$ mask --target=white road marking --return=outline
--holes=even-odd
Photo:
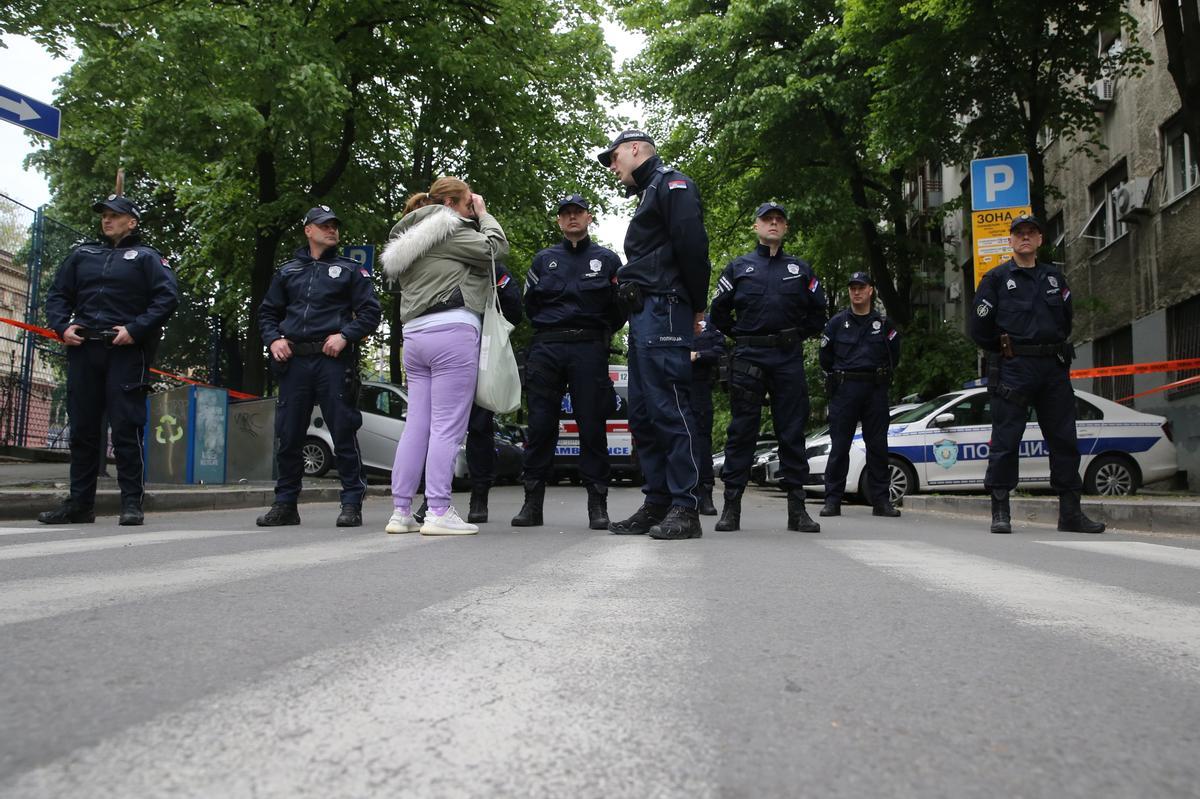
[[[87,526],[75,525],[64,525],[60,526],[46,525],[42,525],[37,527],[14,527],[10,528],[0,527],[0,537],[7,536],[29,535],[38,533],[55,532],[75,532],[82,533],[87,530]]]
[[[1152,658],[1157,664],[1192,672],[1200,671],[1200,608],[1085,580],[1062,576],[918,542],[861,541],[822,541],[825,546],[869,566],[919,582],[937,590],[957,592],[1012,614],[1017,622],[1033,625],[1058,627],[1133,655]]]
[[[1088,552],[1129,558],[1158,564],[1200,569],[1200,549],[1195,549],[1130,541],[1039,541],[1035,543]]]
[[[166,543],[262,533],[261,529],[249,530],[182,530],[111,535],[13,545],[0,548],[0,561],[51,556]]]
[[[259,796],[318,797],[406,796],[639,797],[716,797],[719,752],[701,722],[694,689],[704,667],[703,606],[682,579],[697,569],[699,556],[640,540],[593,538],[513,576],[511,581],[475,589],[419,611],[361,641],[301,659],[257,684],[197,701],[1,784],[0,797]]]
[[[381,532],[368,538],[346,539],[299,546],[286,546],[222,555],[200,557],[149,568],[75,574],[60,577],[12,581],[0,585],[0,625],[19,623],[125,602],[138,601],[214,585],[333,563],[349,561],[422,543],[424,538],[414,535],[397,538]]]

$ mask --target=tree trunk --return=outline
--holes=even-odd
[[[275,222],[261,223],[256,232],[251,274],[249,324],[243,350],[245,370],[243,376],[243,389],[249,393],[262,394],[265,386],[266,359],[258,322],[260,305],[270,285],[274,272],[278,247],[282,234]],[[277,170],[268,127],[264,128],[263,139],[256,157],[256,172],[258,180],[258,204],[260,208],[278,200]],[[271,110],[269,104],[263,104],[257,108],[265,121],[269,121]]]

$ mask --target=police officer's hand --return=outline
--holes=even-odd
[[[473,207],[472,218],[479,219],[486,211],[486,207],[484,199],[480,194],[471,194]]]
[[[704,331],[704,327],[702,323],[706,314],[703,310],[694,315],[694,334],[697,336],[701,335]]]
[[[288,361],[292,355],[292,349],[291,344],[286,338],[280,338],[270,343],[270,352],[274,360],[281,363]]]
[[[69,346],[78,346],[84,343],[84,339],[78,335],[79,325],[71,324],[64,332],[62,337],[65,344]]]
[[[112,328],[118,332],[112,343],[115,346],[122,346],[134,344],[135,342],[133,338],[128,332],[125,326],[115,326]]]
[[[340,333],[335,333],[328,336],[325,341],[322,348],[322,352],[327,356],[335,358],[339,356],[349,341]]]
[[[690,358],[692,362],[694,362],[698,360],[699,354],[698,352],[694,351],[693,350],[690,354]]]

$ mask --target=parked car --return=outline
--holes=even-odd
[[[628,366],[624,364],[609,364],[609,376],[613,383],[615,395],[615,409],[607,421],[607,439],[612,480],[626,479],[639,484],[643,481],[628,421]],[[566,479],[576,484],[580,481],[578,469],[579,449],[578,426],[574,419],[570,392],[563,395],[561,404],[558,441],[554,453],[552,478],[555,482]]]
[[[370,473],[390,475],[397,445],[404,428],[408,401],[406,391],[398,385],[380,381],[363,381],[358,406],[364,420],[357,436],[364,467]],[[322,477],[333,467],[332,440],[319,407],[314,408],[303,450],[305,476]],[[497,449],[497,482],[516,482],[520,476],[520,448],[514,441],[524,438],[519,427],[499,424],[494,443]],[[460,447],[455,466],[455,478],[460,480],[468,477],[464,447]]]
[[[894,416],[888,430],[890,495],[893,502],[899,502],[906,494],[929,490],[950,491],[982,491],[991,434],[990,397],[985,387],[975,387],[948,393]],[[1141,486],[1172,477],[1178,470],[1177,454],[1169,422],[1164,417],[1142,413],[1090,393],[1075,390],[1077,427],[1081,457],[1080,471],[1085,493],[1105,495],[1127,495],[1135,493]],[[1036,488],[1049,487],[1049,454],[1032,407],[1020,450],[1020,486]],[[823,492],[824,472],[831,442],[827,435],[810,441],[807,450],[811,474],[808,489]],[[847,493],[865,494],[865,454],[859,430],[851,447],[847,480]]]

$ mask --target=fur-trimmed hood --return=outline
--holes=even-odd
[[[456,231],[462,228],[466,220],[446,205],[430,205],[412,212],[401,220],[391,231],[392,237],[385,247],[381,256],[385,276],[393,282],[414,263],[437,246],[448,240]]]

